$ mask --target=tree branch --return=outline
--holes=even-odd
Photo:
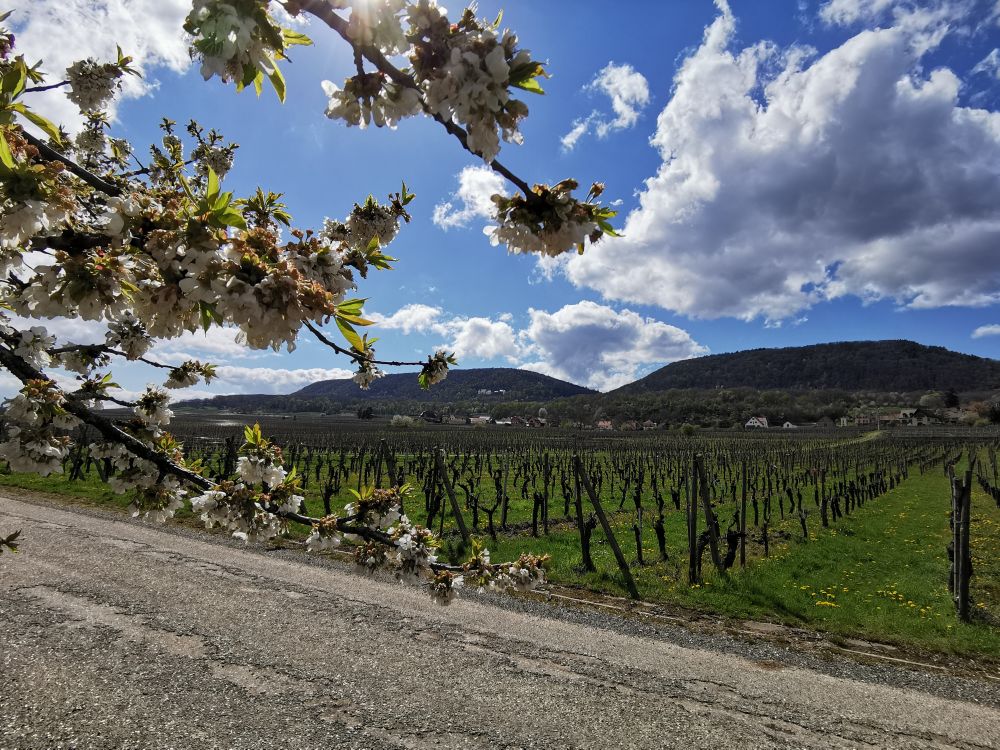
[[[94,188],[111,196],[119,196],[122,192],[119,188],[94,174],[54,149],[22,128],[21,135],[33,146],[37,148],[42,157],[48,161],[58,161],[65,165],[70,172]]]
[[[361,46],[355,44],[347,34],[348,23],[335,12],[335,8],[326,0],[305,0],[297,4],[300,10],[310,13],[330,27],[356,51],[360,50],[361,54],[378,69],[398,84],[418,91],[425,113],[440,124],[459,141],[463,148],[478,158],[483,158],[469,147],[467,132],[455,123],[429,111],[420,89],[414,79],[396,67],[376,48],[369,45]],[[537,197],[526,181],[519,177],[499,161],[495,159],[488,164],[492,169],[512,183],[531,201]]]
[[[349,357],[359,363],[365,362],[372,364],[395,367],[408,366],[423,366],[423,362],[384,361],[382,360],[368,360],[363,356],[356,352],[340,346],[328,338],[309,321],[305,321],[305,326],[316,336],[319,341],[328,346],[338,353]]]

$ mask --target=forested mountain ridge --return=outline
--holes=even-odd
[[[537,401],[595,393],[590,389],[532,371],[509,368],[472,368],[468,369],[452,369],[444,381],[427,390],[420,389],[415,373],[400,373],[387,375],[374,381],[366,392],[350,379],[325,380],[311,384],[290,395],[300,398],[322,397],[337,400],[363,401],[404,400],[435,402],[465,401],[492,397],[496,400]]]
[[[953,389],[960,392],[994,390],[1000,388],[1000,361],[951,351],[943,347],[929,346],[906,340],[841,342],[797,347],[758,349],[702,357],[672,363],[634,382],[612,391],[611,395],[631,395],[675,389],[750,388],[761,390],[825,390],[900,392]]]
[[[362,390],[352,379],[334,379],[315,382],[289,395],[243,394],[185,401],[178,406],[216,408],[250,412],[265,411],[335,411],[350,410],[370,404],[380,411],[408,413],[424,406],[461,404],[468,408],[488,411],[490,406],[507,402],[526,402],[539,403],[581,395],[598,395],[593,390],[535,372],[511,368],[452,369],[445,380],[426,390],[420,389],[415,372],[390,374],[373,382],[369,390]]]

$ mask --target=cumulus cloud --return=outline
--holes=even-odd
[[[218,379],[213,381],[211,391],[218,393],[254,393],[287,394],[316,381],[349,378],[353,375],[353,371],[339,368],[313,368],[291,369],[233,366],[219,366],[217,370]]]
[[[366,313],[366,317],[375,322],[381,329],[400,330],[405,334],[409,334],[413,332],[423,333],[433,329],[438,322],[443,313],[442,308],[417,303],[404,306],[391,315],[386,315],[375,312]]]
[[[561,140],[564,150],[572,150],[580,139],[591,130],[601,138],[607,137],[612,132],[633,127],[637,122],[640,114],[650,101],[649,87],[646,78],[629,64],[619,64],[609,62],[584,89],[603,93],[609,97],[614,115],[613,119],[599,110],[594,110],[589,116],[575,121],[571,129]]]
[[[822,300],[853,294],[867,300],[892,299],[905,306],[928,308],[949,305],[985,306],[1000,301],[1000,268],[994,260],[1000,236],[1000,113],[958,106],[960,80],[949,69],[922,70],[923,51],[911,26],[864,30],[822,56],[797,46],[783,50],[765,42],[743,49],[733,49],[736,21],[726,2],[719,0],[720,15],[706,29],[702,43],[679,67],[671,100],[660,114],[652,142],[664,161],[639,194],[639,206],[625,219],[624,239],[610,239],[567,261],[562,269],[573,283],[598,290],[607,298],[654,305],[699,318],[786,319]]]
[[[706,354],[708,349],[694,341],[686,331],[626,309],[620,311],[589,301],[564,306],[554,313],[530,309],[530,323],[522,335],[530,344],[529,352],[537,357],[523,367],[604,391],[610,390],[635,380],[642,366],[659,365]]]
[[[434,206],[433,217],[434,223],[445,230],[455,227],[465,227],[475,219],[489,220],[495,215],[495,207],[490,197],[497,193],[503,193],[505,184],[503,178],[486,166],[470,166],[465,168],[458,174],[459,188],[452,196],[452,200],[443,202]]]
[[[504,313],[494,317],[474,317],[450,316],[435,307],[435,319],[420,332],[438,334],[445,340],[439,347],[455,352],[463,366],[475,365],[477,360],[502,360],[508,364],[543,373],[600,390],[609,390],[635,379],[643,368],[706,354],[708,349],[694,341],[686,331],[652,318],[647,318],[627,309],[620,311],[588,300],[564,306],[554,312],[529,308],[529,324],[524,328],[516,327],[512,314]],[[407,306],[386,319],[402,318]]]
[[[438,332],[447,334],[451,337],[446,347],[460,358],[505,359],[512,364],[518,361],[521,350],[517,335],[508,321],[503,319],[493,320],[482,317],[455,318],[437,327]]]
[[[975,329],[972,334],[972,338],[981,338],[991,336],[1000,336],[1000,324],[990,324],[981,326]]]
[[[272,350],[253,350],[240,340],[238,329],[227,327],[213,327],[206,331],[185,332],[173,339],[157,341],[150,354],[153,359],[170,363],[178,363],[185,360],[200,359],[218,363],[234,359],[248,359],[276,355]]]
[[[41,58],[50,83],[62,80],[67,67],[76,60],[91,57],[103,61],[116,60],[116,43],[134,59],[134,66],[144,73],[142,80],[131,75],[124,78],[122,97],[133,98],[146,94],[156,85],[154,74],[158,67],[180,72],[190,64],[187,41],[182,28],[183,19],[191,8],[190,0],[34,0],[18,7],[8,21],[16,34],[16,48],[31,64]],[[59,90],[36,96],[31,105],[51,119],[75,131],[82,123],[78,110]]]

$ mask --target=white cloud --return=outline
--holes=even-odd
[[[898,0],[830,0],[820,8],[820,16],[823,21],[829,24],[848,25],[864,21],[870,21],[878,19],[889,9],[900,4]]]
[[[693,340],[686,331],[626,309],[621,311],[589,301],[582,301],[551,312],[529,308],[530,323],[526,328],[516,328],[512,314],[504,313],[494,317],[468,317],[448,315],[438,308],[416,305],[406,306],[390,316],[378,316],[384,321],[390,321],[395,328],[402,329],[403,321],[410,320],[406,313],[410,308],[425,308],[426,314],[418,332],[439,334],[446,341],[436,346],[456,353],[462,366],[481,364],[478,360],[496,361],[536,371],[600,390],[608,390],[635,379],[643,368],[704,354],[709,350]]]
[[[376,323],[379,328],[391,330],[400,330],[407,335],[413,332],[424,333],[433,329],[443,314],[443,310],[437,307],[417,303],[406,305],[389,316],[375,312],[366,313],[366,317]]]
[[[640,114],[650,101],[649,87],[646,78],[629,64],[616,64],[610,61],[595,77],[585,89],[601,92],[609,97],[614,115],[612,119],[595,109],[588,117],[574,121],[572,128],[561,140],[564,150],[572,150],[581,137],[592,129],[602,139],[613,132],[633,127],[637,122]]]
[[[1000,336],[1000,324],[990,324],[981,326],[975,329],[971,335],[974,338],[981,338],[989,336]]]
[[[676,75],[673,97],[660,114],[653,142],[664,162],[639,194],[639,207],[626,218],[622,240],[609,239],[566,262],[564,272],[575,284],[596,289],[607,298],[659,306],[692,316],[785,319],[822,300],[850,294],[869,300],[890,298],[906,306],[987,305],[1000,301],[1000,266],[994,261],[1000,226],[1000,113],[958,106],[959,80],[949,69],[922,71],[922,44],[914,44],[914,29],[897,27],[863,31],[820,57],[800,47],[781,50],[765,42],[742,50],[731,50],[736,22],[726,3],[719,0],[720,14],[706,30],[701,46],[684,61]]]
[[[276,355],[272,350],[254,350],[238,340],[240,331],[234,328],[214,326],[207,331],[184,332],[176,338],[167,340],[159,340],[149,354],[151,359],[171,363],[179,363],[185,360],[198,359],[219,363],[234,359],[248,359]]]
[[[66,68],[76,60],[91,57],[104,61],[115,60],[117,44],[134,59],[134,65],[144,73],[144,78],[125,76],[122,96],[132,98],[144,95],[155,86],[154,72],[158,67],[183,72],[190,63],[187,40],[182,29],[183,20],[191,7],[189,0],[33,0],[14,3],[15,13],[8,20],[16,34],[16,52],[23,54],[30,63],[43,59],[42,70],[48,73],[47,83],[62,81]],[[67,100],[60,90],[33,95],[32,106],[53,120],[75,131],[82,122],[77,108]]]
[[[575,120],[571,129],[568,133],[561,138],[561,142],[563,149],[568,151],[573,149],[578,141],[587,133],[593,120],[592,115],[585,118]]]
[[[530,309],[530,323],[521,336],[530,344],[529,352],[536,358],[522,367],[601,390],[610,390],[636,379],[640,367],[663,364],[706,354],[708,349],[694,341],[686,331],[626,309],[620,311],[589,301],[583,301],[567,305],[553,313]]]
[[[322,368],[284,369],[256,367],[221,366],[217,368],[218,379],[210,385],[211,391],[217,393],[262,393],[287,394],[314,382],[322,380],[350,378],[354,371],[337,368],[332,369]]]
[[[1000,49],[994,48],[990,53],[981,60],[972,68],[971,73],[975,74],[980,73],[1000,79]]]
[[[496,321],[481,317],[455,318],[437,327],[438,332],[450,334],[450,340],[446,347],[449,351],[454,351],[459,358],[504,359],[511,363],[517,363],[521,349],[516,334],[509,322],[501,319]]]
[[[27,318],[17,315],[8,315],[7,319],[9,323],[15,330],[23,331],[36,326],[43,326],[51,336],[55,336],[58,344],[62,345],[71,343],[79,344],[105,343],[106,323],[98,321],[91,321],[79,319],[59,318],[46,319],[38,318]]]
[[[445,230],[455,227],[465,227],[476,218],[488,220],[495,215],[495,207],[491,199],[492,195],[504,192],[504,179],[486,166],[470,166],[464,168],[458,175],[459,185],[458,190],[452,195],[452,199],[460,203],[460,207],[456,208],[455,204],[451,201],[442,202],[434,207],[433,218],[434,223]]]

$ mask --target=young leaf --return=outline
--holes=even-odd
[[[354,328],[349,323],[339,317],[335,317],[337,325],[345,339],[351,344],[351,346],[359,352],[365,352],[365,344]]]
[[[9,169],[14,169],[14,160],[4,133],[2,129],[0,129],[0,162]]]
[[[30,110],[22,104],[18,103],[11,107],[13,110],[17,111],[41,129],[55,141],[61,144],[61,136],[58,127],[48,119]]]
[[[267,75],[278,97],[280,102],[284,103],[286,92],[286,85],[284,77],[276,63],[272,63],[273,66],[271,71]]]
[[[304,34],[285,28],[281,28],[281,35],[285,46],[294,46],[298,45],[305,46],[311,46],[313,43],[309,37]]]
[[[208,169],[208,180],[206,194],[206,198],[209,203],[213,202],[217,197],[220,191],[220,184],[218,176],[210,166]]]

